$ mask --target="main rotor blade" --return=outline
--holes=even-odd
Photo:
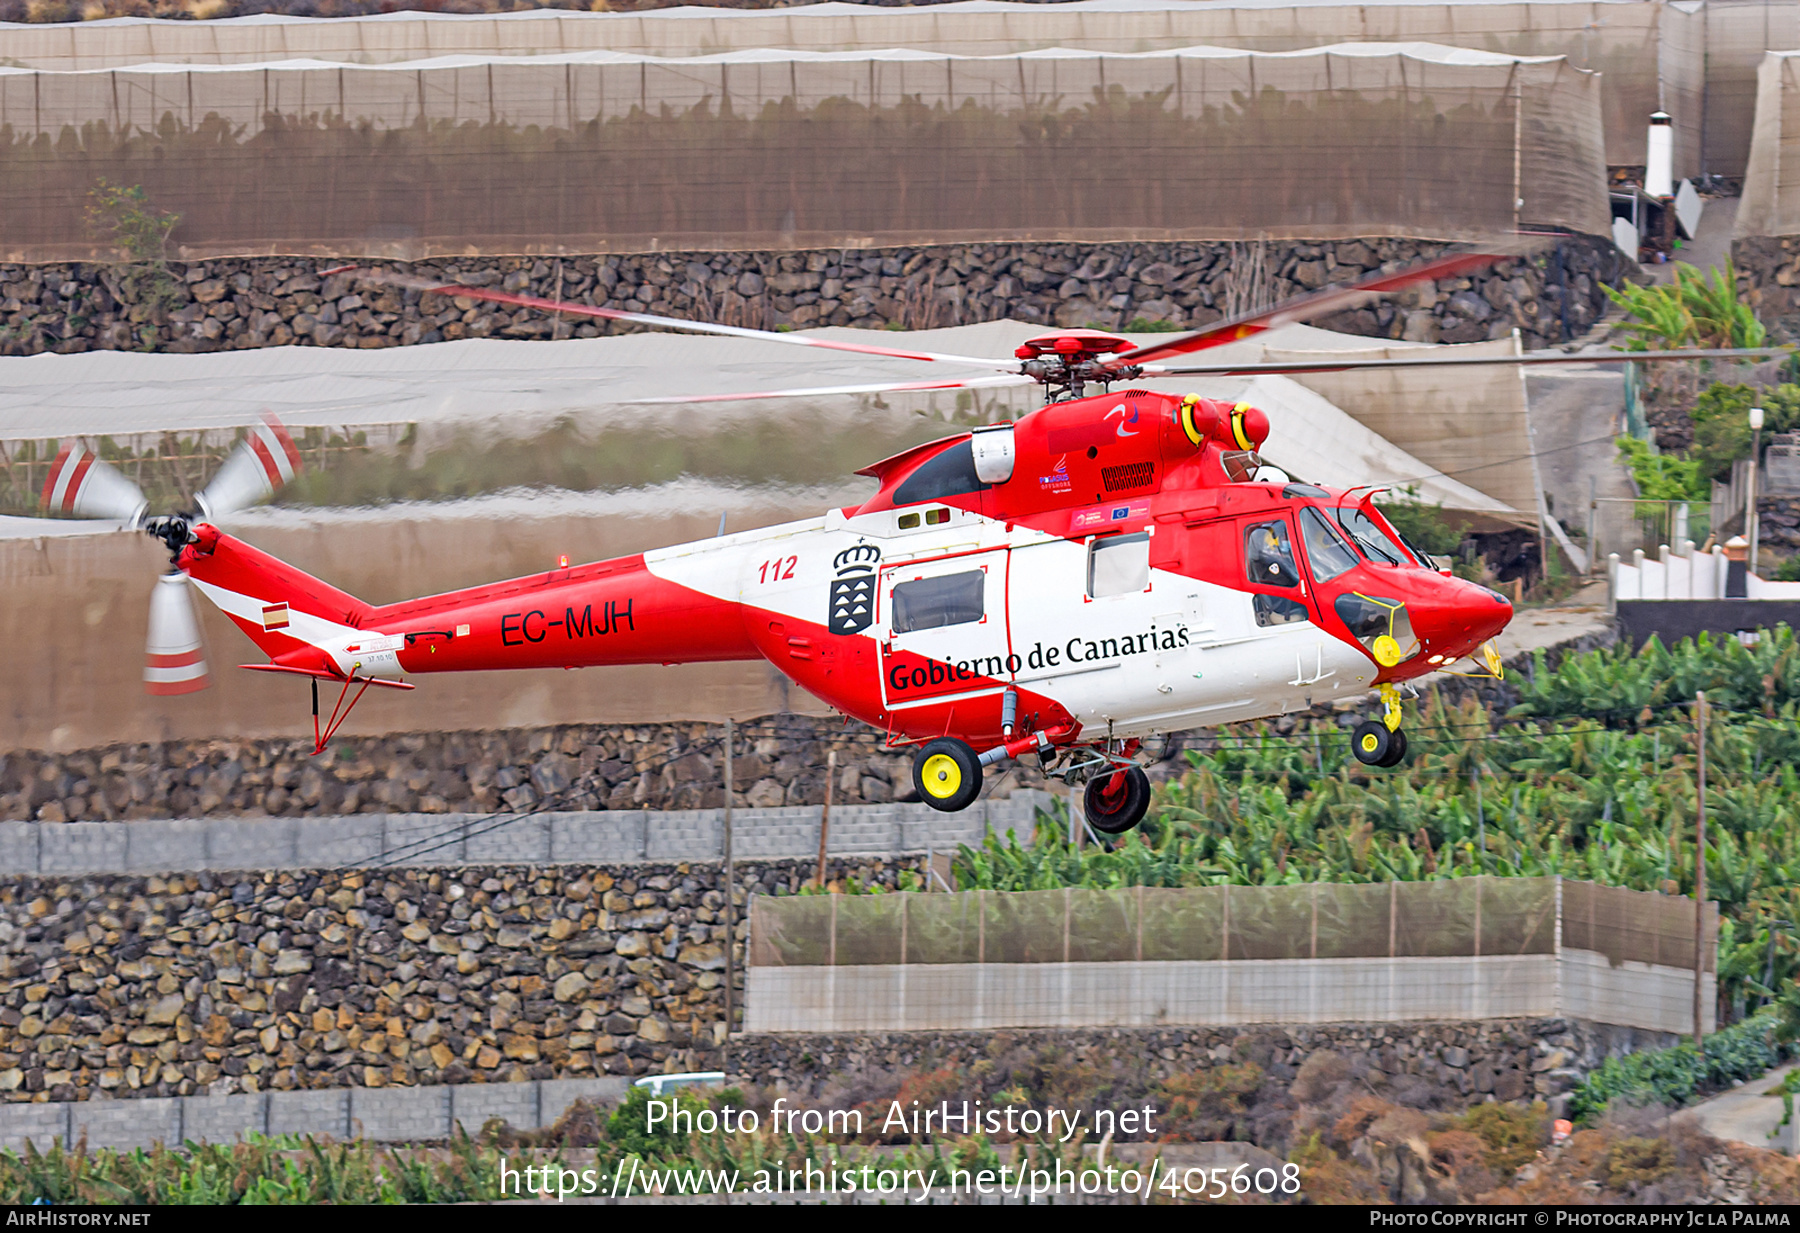
[[[212,521],[270,498],[300,471],[302,458],[284,426],[273,415],[265,415],[263,424],[256,425],[229,456],[210,482],[195,498],[202,516]]]
[[[1214,324],[1189,333],[1139,347],[1106,360],[1109,369],[1143,365],[1167,356],[1182,354],[1234,342],[1283,325],[1312,319],[1351,307],[1370,296],[1401,289],[1423,281],[1456,276],[1521,254],[1517,252],[1456,252],[1392,274],[1376,274],[1344,287],[1328,288],[1289,300],[1272,308]]]
[[[1791,347],[1772,348],[1700,349],[1662,351],[1567,354],[1556,352],[1539,352],[1510,356],[1427,356],[1414,359],[1364,359],[1287,361],[1177,366],[1147,365],[1142,368],[1144,377],[1187,375],[1241,375],[1333,372],[1363,369],[1391,369],[1507,365],[1529,366],[1580,363],[1664,362],[1682,360],[1739,359],[1760,358],[1793,352]]]
[[[47,510],[89,519],[119,520],[134,529],[147,509],[147,498],[137,485],[80,443],[64,444],[50,467],[41,496],[42,504]]]
[[[948,379],[937,381],[899,382],[799,388],[689,396],[673,396],[628,400],[636,404],[676,404],[742,401],[773,398],[1002,387],[1035,383],[1034,379],[1020,374],[1011,374],[958,380]]]
[[[380,282],[449,297],[463,297],[557,313],[630,322],[664,329],[760,340],[790,345],[929,362],[941,362],[1015,372],[1018,367],[1018,360],[967,356],[830,340],[795,332],[769,331],[602,307],[453,284],[440,284],[417,278],[370,271],[361,275],[367,281]]]

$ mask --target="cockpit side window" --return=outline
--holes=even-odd
[[[893,503],[897,506],[944,499],[978,492],[990,487],[979,479],[975,467],[972,441],[965,440],[938,453],[921,464],[895,490]]]
[[[1299,517],[1310,569],[1315,582],[1326,583],[1357,565],[1358,559],[1354,551],[1344,540],[1340,532],[1336,531],[1317,508],[1306,507],[1301,510]]]
[[[1384,516],[1384,519],[1400,543],[1420,566],[1428,570],[1436,570],[1438,561],[1430,554],[1425,551],[1415,542],[1406,536],[1399,526]]]
[[[1372,563],[1399,566],[1409,566],[1413,564],[1408,556],[1365,511],[1359,508],[1344,507],[1334,510],[1339,525],[1362,552]]]
[[[1247,577],[1252,582],[1267,586],[1296,587],[1300,581],[1292,550],[1288,524],[1282,520],[1252,523],[1246,529],[1246,551]]]

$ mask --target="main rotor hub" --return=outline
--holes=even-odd
[[[1072,328],[1038,336],[1028,340],[1016,349],[1015,356],[1022,361],[1021,371],[1046,386],[1046,402],[1083,397],[1088,382],[1100,384],[1104,388],[1112,382],[1137,376],[1139,369],[1103,363],[1101,356],[1132,350],[1134,344],[1128,339],[1093,329]]]

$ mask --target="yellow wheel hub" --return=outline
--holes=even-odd
[[[1373,753],[1376,749],[1378,745],[1377,737],[1372,734],[1365,734],[1361,739],[1361,747],[1365,753]]]
[[[962,768],[955,759],[945,754],[935,754],[925,760],[921,776],[924,789],[934,797],[940,799],[948,799],[956,795],[963,783]]]

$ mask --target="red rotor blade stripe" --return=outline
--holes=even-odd
[[[301,468],[302,459],[298,448],[282,422],[274,415],[265,413],[263,427],[253,430],[254,435],[260,436],[266,444],[279,447],[286,461],[285,468],[280,467],[280,459],[276,458],[278,471],[271,474],[271,481],[277,483],[291,479]],[[276,474],[280,474],[281,480],[276,480]]]
[[[1754,360],[1792,352],[1790,347],[1731,349],[1695,349],[1635,352],[1617,351],[1600,354],[1569,354],[1550,352],[1487,356],[1425,355],[1414,358],[1404,358],[1285,361],[1230,364],[1149,365],[1144,368],[1144,377],[1162,377],[1184,375],[1242,375],[1340,372],[1367,369],[1395,370],[1400,369],[1507,365],[1522,366],[1714,360]],[[1421,352],[1439,348],[1420,347]],[[1378,346],[1383,340],[1370,340]]]
[[[180,668],[202,663],[205,655],[201,649],[196,649],[176,654],[161,654],[151,653],[146,656],[148,666],[154,668]]]
[[[1015,371],[1018,361],[910,350],[823,339],[797,333],[785,333],[606,308],[459,285],[442,285],[416,280],[370,274],[368,280],[410,287],[428,293],[451,297],[463,297],[551,312],[638,323],[668,329],[746,338],[839,351],[921,361],[951,363]]]
[[[278,488],[283,484],[282,474],[266,443],[259,433],[253,432],[248,435],[247,440],[266,476],[271,487]]]
[[[689,396],[673,396],[634,400],[646,404],[677,404],[757,400],[772,398],[940,390],[993,387],[1029,383],[1032,379],[1022,375],[1002,375],[958,380],[880,383],[829,387],[812,387]]]
[[[65,513],[76,512],[76,499],[81,493],[81,484],[85,484],[90,466],[94,466],[94,454],[81,446],[64,446],[59,451],[55,462],[50,464],[50,472],[43,480],[43,506],[48,509],[60,509]]]
[[[1370,277],[1342,288],[1330,288],[1293,299],[1268,310],[1226,321],[1168,340],[1142,346],[1109,359],[1105,366],[1110,369],[1142,365],[1167,357],[1228,344],[1281,325],[1302,321],[1342,309],[1370,295],[1397,290],[1423,281],[1454,276],[1487,266],[1515,254],[1483,252],[1451,254],[1403,271]]]

